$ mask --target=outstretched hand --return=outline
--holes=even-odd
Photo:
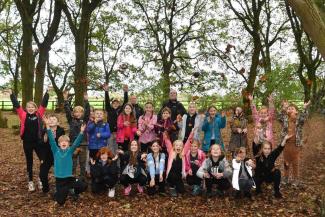
[[[102,87],[104,91],[108,91],[109,89],[109,87],[107,83],[106,83],[102,85]]]
[[[250,93],[247,98],[250,99],[248,100],[252,102],[253,101],[253,97]]]
[[[50,120],[47,115],[44,115],[43,118],[43,122],[46,128],[49,129]]]
[[[66,89],[63,93],[63,96],[64,100],[68,100],[68,97],[69,93]]]
[[[307,102],[305,102],[303,108],[306,109],[310,106],[311,102],[310,100]]]
[[[123,90],[124,92],[128,92],[128,85],[124,84],[123,86]]]
[[[86,128],[86,124],[84,122],[81,126],[80,131],[82,134],[84,132]]]

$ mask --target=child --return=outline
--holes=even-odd
[[[251,193],[250,193],[253,186],[255,187],[255,185],[254,181],[252,177],[253,176],[252,169],[253,168],[255,167],[254,162],[250,159],[246,158],[246,149],[245,147],[241,147],[236,150],[235,157],[232,161],[233,172],[232,183],[233,188],[236,190],[236,198],[240,198],[242,193],[243,193],[245,197],[251,198]]]
[[[243,111],[241,107],[236,107],[235,113],[234,114],[231,120],[230,125],[231,131],[231,135],[229,145],[229,150],[232,154],[233,158],[236,150],[241,147],[247,147],[247,120],[244,116]]]
[[[202,179],[205,179],[205,182],[207,190],[207,197],[210,197],[214,195],[213,191],[212,193],[212,188],[213,184],[217,184],[217,187],[218,193],[221,197],[223,195],[225,190],[229,189],[231,186],[232,169],[230,165],[225,157],[225,155],[223,154],[221,146],[217,144],[215,144],[210,147],[209,156],[203,163],[201,167],[199,169],[196,175]]]
[[[124,105],[128,102],[128,86],[123,84],[124,98],[122,106],[118,98],[113,98],[111,103],[110,104],[109,89],[108,84],[104,84],[103,87],[104,92],[105,90],[105,109],[107,113],[107,122],[109,123],[111,135],[109,142],[109,147],[111,151],[115,154],[117,153],[118,146],[116,141],[117,123],[118,116],[120,115],[123,110]]]
[[[186,177],[185,166],[185,154],[189,151],[192,140],[194,133],[193,131],[184,146],[182,141],[178,140],[174,141],[173,146],[169,138],[167,132],[164,132],[163,137],[164,135],[164,140],[167,148],[168,158],[167,168],[166,173],[166,179],[170,186],[170,193],[172,197],[177,197],[178,193],[182,194],[183,193],[185,192],[183,180],[182,179]]]
[[[161,147],[160,146],[160,142],[161,141],[157,140],[152,143],[151,150],[151,154],[150,152],[147,156],[147,168],[149,172],[150,177],[148,190],[148,194],[153,196],[156,192],[156,187],[158,184],[159,188],[159,193],[164,195],[165,191],[165,183],[164,176],[165,162],[166,158],[165,154],[160,152]]]
[[[255,126],[260,125],[261,123],[264,134],[266,135],[265,140],[269,141],[272,145],[272,148],[274,148],[273,133],[273,123],[275,112],[274,104],[272,95],[271,94],[268,98],[269,105],[269,108],[265,107],[267,106],[262,106],[258,112],[257,111],[256,106],[253,101],[253,96],[249,94],[248,98],[250,102],[251,106],[252,114],[254,120]],[[252,145],[260,145],[262,144],[256,144],[256,143]]]
[[[302,136],[303,126],[308,115],[307,109],[310,104],[310,100],[308,103],[304,103],[304,111],[300,113],[296,105],[293,104],[283,103],[283,108],[282,106],[283,111],[279,119],[282,125],[281,138],[282,138],[287,134],[295,136],[288,140],[285,146],[283,155],[284,159],[284,182],[285,184],[289,183],[289,173],[291,168],[292,170],[293,185],[300,185],[299,176],[299,162],[301,147],[304,143]]]
[[[108,189],[108,197],[113,198],[115,195],[115,186],[118,180],[118,171],[116,159],[117,159],[118,155],[114,157],[112,152],[106,147],[102,147],[97,153],[97,160],[93,159],[90,159],[90,168],[92,180],[91,187],[93,193],[100,193],[100,192]]]
[[[87,185],[80,180],[74,178],[72,172],[73,168],[73,164],[72,159],[73,153],[78,146],[79,146],[83,139],[83,133],[86,127],[85,123],[81,125],[79,134],[76,139],[70,147],[70,141],[69,137],[65,135],[61,136],[58,140],[58,145],[55,140],[54,136],[50,127],[50,122],[48,118],[44,116],[44,122],[46,126],[49,141],[54,158],[54,175],[56,179],[56,192],[54,196],[55,200],[61,205],[64,204],[69,193],[71,193],[76,200],[79,194],[83,192],[87,189]]]
[[[162,109],[162,119],[158,121],[156,125],[155,126],[155,130],[159,139],[160,139],[162,145],[162,149],[164,153],[167,153],[166,146],[164,142],[163,136],[165,132],[167,132],[169,137],[170,138],[172,142],[177,139],[177,134],[178,128],[177,124],[174,123],[171,118],[171,111],[168,107],[164,107],[166,108]]]
[[[157,121],[157,115],[154,114],[153,109],[153,105],[150,101],[145,104],[145,114],[141,116],[140,117],[138,121],[138,129],[137,133],[139,137],[139,141],[141,145],[141,151],[147,153],[152,143],[156,138],[156,134],[154,130],[154,126],[156,125]]]
[[[49,142],[47,132],[45,127],[45,129],[43,133],[43,139],[42,154],[40,168],[40,179],[42,183],[42,189],[44,193],[50,192],[49,191],[49,187],[48,178],[49,171],[52,166],[54,162],[53,155]],[[59,126],[59,122],[58,118],[55,114],[51,114],[49,115],[48,116],[49,122],[49,126],[55,139],[56,143],[58,143],[58,138],[65,134],[65,132],[63,128]]]
[[[199,136],[200,134],[199,129],[200,131],[202,126],[201,126],[203,122],[200,115],[197,112],[196,104],[193,102],[192,101],[189,105],[188,109],[188,113],[183,115],[182,119],[178,121],[178,126],[181,130],[180,129],[179,140],[180,138],[183,142],[184,143],[186,142],[193,128],[197,129],[196,130],[194,134],[194,139],[199,140]]]
[[[10,96],[13,106],[16,110],[20,120],[20,136],[23,141],[23,147],[27,166],[28,180],[28,191],[35,191],[35,188],[33,180],[33,151],[35,151],[39,159],[40,158],[41,152],[41,146],[40,146],[42,134],[42,118],[44,114],[48,103],[49,95],[47,90],[42,100],[40,107],[38,108],[36,104],[32,101],[27,102],[25,110],[21,107],[15,95],[11,92]],[[39,188],[42,188],[41,182],[39,180]]]
[[[261,185],[264,181],[269,183],[273,182],[274,188],[274,196],[277,198],[283,198],[279,188],[281,179],[281,173],[279,169],[276,169],[274,165],[277,158],[281,153],[287,140],[291,138],[291,136],[286,135],[283,139],[279,146],[271,152],[272,148],[272,144],[265,140],[260,148],[253,144],[253,153],[255,157],[256,162],[255,177],[256,190],[256,194],[261,194]]]
[[[96,157],[98,150],[102,148],[107,146],[107,142],[110,136],[110,131],[109,124],[103,122],[104,112],[103,110],[97,109],[94,112],[94,117],[95,115],[94,121],[90,121],[88,124],[87,128],[87,132],[89,136],[88,146],[89,152],[89,157],[93,159],[96,159]]]
[[[128,150],[128,146],[130,142],[134,139],[135,133],[137,132],[136,121],[133,111],[133,108],[131,104],[128,103],[124,105],[123,112],[118,116],[117,123],[117,133],[116,140],[118,144],[119,149],[123,150],[124,153]]]
[[[79,106],[75,106],[72,110],[72,108],[68,99],[69,94],[68,91],[64,91],[63,95],[64,97],[64,107],[66,115],[67,120],[69,125],[69,135],[70,141],[74,141],[79,134],[80,132],[80,128],[83,123],[87,124],[90,114],[90,105],[88,101],[88,96],[86,92],[84,95],[84,107]],[[83,179],[85,178],[85,171],[87,155],[87,139],[85,134],[83,142],[81,144],[76,150],[73,156],[73,174],[76,174],[76,170],[78,162],[79,162],[80,170],[80,178]]]
[[[188,184],[188,185],[193,186],[192,193],[193,196],[199,195],[202,189],[201,188],[201,180],[200,178],[196,176],[196,174],[198,170],[202,165],[205,159],[205,153],[201,150],[199,148],[200,145],[198,140],[193,140],[189,151],[186,153],[185,158],[185,164],[186,180]]]
[[[131,184],[137,183],[137,188],[139,193],[142,194],[143,192],[143,186],[145,186],[147,179],[145,170],[145,166],[146,154],[141,154],[139,145],[137,141],[133,140],[130,145],[129,151],[125,152],[122,150],[118,150],[118,151],[120,155],[121,165],[123,165],[122,170],[123,171],[120,178],[120,182],[124,187],[124,195],[127,196],[129,195],[132,189]]]
[[[221,144],[222,149],[225,151],[220,128],[221,129],[225,128],[226,124],[226,117],[224,112],[220,113],[222,114],[217,114],[217,108],[214,106],[210,106],[208,109],[208,113],[204,120],[202,127],[202,131],[204,131],[204,140],[202,148],[203,151],[207,153],[209,150],[211,145],[216,144]]]

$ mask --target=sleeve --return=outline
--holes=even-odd
[[[259,153],[261,147],[262,146],[254,143],[253,143],[252,147],[254,157],[255,156]]]
[[[70,104],[68,100],[65,100],[64,103],[64,108],[66,115],[66,116],[68,123],[71,123],[72,119],[72,109]]]
[[[128,92],[126,92],[128,91],[124,92],[124,96],[123,99],[124,97],[122,106],[123,108],[125,104],[128,103]]]
[[[85,112],[84,113],[84,121],[86,124],[89,120],[90,116],[90,104],[88,100],[85,100],[84,105]]]
[[[272,151],[270,155],[273,160],[275,161],[281,153],[283,151],[284,147],[285,146],[281,146],[280,143],[277,148]]]
[[[157,115],[153,115],[153,116],[150,122],[149,123],[148,127],[151,131],[152,130],[154,129],[157,122]]]
[[[12,93],[10,96],[10,98],[14,108],[16,109],[20,108],[20,105],[18,101],[16,96]]]
[[[78,137],[76,138],[71,147],[72,151],[73,150],[80,146],[80,145],[82,141],[84,136],[83,137],[83,133],[79,133]]]
[[[100,133],[100,137],[106,139],[110,138],[111,134],[109,126],[110,125],[106,123],[105,126],[105,128],[104,132]]]
[[[280,123],[283,124],[284,122],[285,117],[286,113],[284,110],[280,110],[282,111],[278,113],[278,117],[277,118]]]
[[[226,127],[226,116],[222,117],[221,115],[218,115],[217,119],[220,130],[221,129]]]
[[[163,175],[165,167],[166,155],[163,153],[161,153],[161,155],[159,163],[159,174],[162,175]]]
[[[101,172],[100,167],[97,163],[96,161],[95,165],[90,164],[90,170],[91,176],[97,178],[95,177],[99,177],[101,176]]]
[[[309,110],[305,109],[300,113],[298,121],[299,123],[299,125],[303,125],[305,122],[308,116],[308,111]]]
[[[194,135],[194,132],[193,129],[189,136],[185,144],[183,149],[183,153],[185,154],[190,150],[190,146],[191,146]]]
[[[58,149],[58,147],[53,134],[51,129],[47,129],[47,133],[49,141],[50,146],[53,153],[55,153]]]
[[[42,107],[47,108],[48,103],[49,99],[49,95],[48,92],[46,92],[43,97],[41,104]]]
[[[275,116],[275,107],[273,102],[270,102],[269,104],[268,113],[271,120],[272,122],[274,120]]]
[[[207,119],[208,118],[205,118],[202,125],[202,131],[206,132],[206,130],[207,132],[209,127],[209,123]]]
[[[105,108],[106,112],[110,112],[112,109],[110,103],[109,92],[107,91],[105,91]]]
[[[223,176],[226,178],[231,178],[232,176],[232,169],[228,161],[228,159],[227,161],[224,157],[224,169]]]
[[[258,120],[258,114],[255,103],[253,101],[251,104],[252,115],[255,122],[259,121]]]
[[[167,150],[168,154],[171,154],[173,147],[172,142],[171,144],[170,138],[166,138],[164,135],[164,140]]]
[[[150,177],[152,179],[156,178],[155,177],[155,167],[153,159],[152,154],[148,154],[147,157],[147,161]]]
[[[87,130],[86,128],[87,133],[92,133],[92,132],[96,127],[95,123],[92,121],[90,121],[87,125]]]
[[[117,128],[119,129],[123,129],[124,127],[123,119],[122,114],[120,114],[117,119]]]
[[[234,133],[238,133],[237,129],[239,128],[235,127],[234,122],[234,118],[232,118],[230,122],[230,128],[233,134]]]
[[[139,131],[144,132],[145,128],[144,130],[143,123],[144,121],[142,117],[144,116],[140,116],[139,120],[138,121],[138,127]]]
[[[203,179],[204,173],[207,172],[207,166],[208,168],[207,163],[207,161],[209,160],[205,159],[202,165],[198,170],[196,174],[199,178]]]

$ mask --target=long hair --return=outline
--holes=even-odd
[[[216,145],[217,146],[218,146],[221,152],[221,153],[219,157],[220,160],[221,158],[225,157],[225,153],[222,148],[220,144],[214,144],[210,146],[208,153],[208,157],[211,158],[212,157],[211,153],[212,147]]]
[[[138,155],[140,152],[140,147],[139,143],[135,140],[132,140],[129,144],[129,156],[130,154],[129,164],[133,165],[131,166],[136,166],[138,163],[138,158],[137,160]],[[134,154],[131,150],[131,143],[135,141],[137,145],[137,150]]]
[[[149,101],[145,103],[145,106],[150,105],[154,106],[152,105],[154,104],[150,101]],[[153,118],[154,112],[153,110],[150,117],[150,120]],[[145,117],[146,111],[143,116],[142,114],[142,119],[145,120]]]
[[[266,140],[265,139],[260,148],[260,149],[255,157],[255,158],[259,158],[261,162],[262,161],[263,163],[263,158],[261,157],[263,154],[263,149],[265,145],[269,145],[271,149],[272,147],[272,143]]]
[[[182,144],[182,150],[180,155],[179,155],[182,160],[183,154],[182,154],[184,147],[184,145],[182,140],[175,140],[173,143],[173,147],[174,153],[177,153],[175,151],[175,147],[176,143],[178,143]],[[176,158],[176,154],[175,154],[174,159]],[[186,154],[185,152],[184,154]]]
[[[123,117],[122,115],[123,119],[124,119],[127,114],[126,115],[125,110],[126,106],[129,106],[131,108],[130,119],[131,126],[136,126],[136,120],[132,104],[130,103],[126,103],[123,107],[123,111],[122,113]]]

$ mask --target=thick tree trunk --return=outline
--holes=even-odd
[[[49,49],[48,49],[44,47],[40,47],[39,53],[39,57],[35,72],[36,76],[35,83],[35,90],[34,99],[35,103],[39,104],[41,101],[43,96],[44,82],[45,74],[46,62],[48,58],[49,53]]]
[[[287,0],[289,4],[293,9],[296,13],[302,22],[303,28],[308,34],[310,38],[311,38],[322,55],[323,58],[325,58],[325,25],[322,19],[316,6],[313,2],[312,0]]]

